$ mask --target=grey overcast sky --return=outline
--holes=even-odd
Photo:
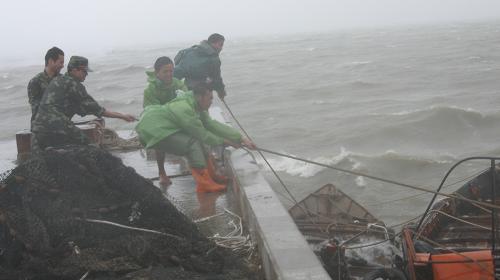
[[[342,29],[442,22],[474,21],[500,19],[500,0],[289,0],[285,1],[269,0],[175,0],[85,0],[81,1],[61,0],[42,1],[34,0],[2,0],[2,14],[0,18],[0,63],[7,64],[16,61],[43,55],[47,49],[54,45],[59,46],[68,53],[84,53],[100,52],[114,48],[124,48],[136,46],[152,46],[182,41],[196,42],[215,32],[223,34],[228,38],[299,32],[313,32]]]

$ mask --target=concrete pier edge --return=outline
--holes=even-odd
[[[279,200],[276,194],[263,176],[254,158],[243,149],[231,150],[231,156],[227,159],[230,170],[233,174],[233,195],[240,205],[241,213],[252,239],[257,243],[262,263],[264,275],[268,280],[275,279],[298,280],[316,280],[331,279],[295,224],[288,212]],[[213,118],[231,124],[223,114],[220,108],[214,107],[210,113]]]

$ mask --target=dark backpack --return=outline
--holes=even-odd
[[[188,53],[194,48],[194,46],[192,47],[180,50],[174,58],[175,67],[176,66],[178,66],[181,62],[182,60],[186,55]]]

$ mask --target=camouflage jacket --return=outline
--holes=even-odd
[[[45,90],[48,86],[51,81],[54,77],[49,77],[47,73],[44,71],[35,76],[30,80],[27,88],[28,92],[29,103],[31,106],[32,114],[31,120],[32,122],[37,112],[40,101]],[[59,73],[58,76],[62,76]]]
[[[36,115],[32,124],[32,131],[36,132],[64,134],[71,134],[79,130],[71,121],[72,117],[76,114],[83,116],[92,114],[96,116],[101,117],[105,109],[98,104],[87,92],[83,84],[75,79],[67,73],[65,75],[57,77],[51,81],[42,98]]]

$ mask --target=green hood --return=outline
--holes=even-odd
[[[148,82],[153,82],[157,79],[156,76],[155,72],[153,71],[146,71],[147,79]]]
[[[184,82],[176,78],[172,78],[172,84],[167,85],[156,77],[156,73],[153,71],[146,71],[148,85],[144,91],[143,107],[151,105],[162,105],[170,101],[176,97],[176,92],[180,90],[181,91],[187,91],[187,87],[185,86]]]
[[[156,75],[157,74],[153,71],[146,71],[147,78],[147,82],[149,83],[153,83],[157,86],[162,86],[166,87],[165,83],[157,78]]]

